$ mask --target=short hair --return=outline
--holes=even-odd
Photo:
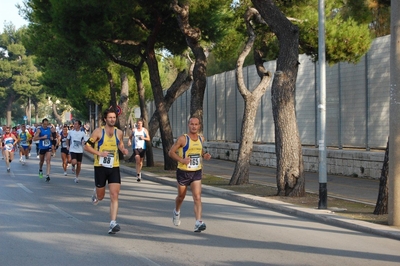
[[[45,121],[49,122],[50,121],[46,118],[44,118],[43,120],[42,118],[42,123],[46,122]]]
[[[142,125],[144,123],[144,119],[142,118],[138,118],[137,123],[140,122],[142,122]]]
[[[74,121],[77,122],[79,125],[80,127],[82,124],[80,120],[79,120]]]
[[[106,119],[109,113],[115,113],[116,116],[117,114],[117,113],[115,109],[111,107],[110,108],[105,110],[103,113],[103,119]]]
[[[195,116],[191,116],[188,121],[189,124],[190,122],[190,120],[193,119],[198,119],[198,120],[201,125],[201,119],[197,116],[193,115]]]

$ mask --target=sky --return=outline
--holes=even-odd
[[[23,0],[0,0],[0,33],[3,32],[4,28],[4,21],[10,22],[10,21],[15,25],[16,29],[28,24],[28,22],[23,19],[18,13],[18,8],[17,10],[16,4],[21,4],[22,6]]]

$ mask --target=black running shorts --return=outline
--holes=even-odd
[[[99,188],[105,187],[107,181],[109,183],[107,184],[113,183],[117,183],[121,184],[121,179],[119,167],[107,168],[108,167],[96,166],[94,168],[94,172],[95,186]]]
[[[176,176],[178,184],[182,186],[190,186],[190,184],[194,181],[201,180],[202,178],[202,170],[194,171],[184,171],[180,169],[177,169]]]

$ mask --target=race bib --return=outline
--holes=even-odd
[[[77,148],[83,144],[79,141],[75,141],[74,139],[73,143],[75,148],[76,147]]]
[[[200,168],[200,163],[201,163],[200,159],[200,155],[198,154],[194,155],[189,155],[190,161],[187,167],[190,169],[195,169]]]
[[[5,147],[7,151],[12,151],[13,149],[13,144],[6,144]]]
[[[42,144],[44,147],[48,147],[51,146],[51,141],[48,139],[44,139],[43,141],[42,139]]]
[[[65,142],[62,143],[62,148],[67,148],[67,143]]]
[[[22,146],[28,146],[28,145],[27,141],[21,141],[20,144]]]
[[[111,153],[109,153],[108,156],[104,157],[100,157],[99,162],[99,164],[103,166],[103,167],[112,168],[113,168],[114,162],[114,155]]]

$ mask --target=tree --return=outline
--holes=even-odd
[[[246,57],[253,47],[256,37],[256,35],[251,22],[261,23],[265,23],[261,18],[257,10],[253,8],[249,8],[245,15],[245,19],[248,31],[249,37],[248,41],[242,53],[238,59],[236,71],[236,77],[239,91],[244,99],[245,107],[242,124],[241,135],[237,158],[234,171],[229,183],[231,185],[237,185],[244,184],[249,182],[249,176],[250,160],[253,146],[254,134],[254,126],[257,109],[262,96],[263,96],[267,89],[271,78],[271,73],[265,70],[260,50],[254,49],[254,55],[256,64],[257,72],[260,77],[260,82],[256,88],[252,92],[246,89],[243,76],[243,64]]]
[[[186,49],[186,44],[181,34],[178,30],[175,19],[171,15],[170,4],[163,1],[155,1],[147,2],[130,0],[132,1],[99,1],[77,5],[70,1],[63,1],[51,2],[56,8],[42,7],[45,11],[49,9],[50,18],[58,26],[53,28],[64,39],[73,46],[90,44],[98,47],[98,44],[111,44],[123,46],[131,46],[144,58],[148,68],[153,95],[159,119],[160,129],[164,152],[164,168],[169,169],[176,169],[176,162],[169,158],[167,153],[173,142],[173,138],[168,116],[167,107],[164,101],[163,88],[160,76],[157,53],[158,49],[167,49],[174,54],[179,54]],[[197,3],[197,12],[211,13],[213,5],[220,6],[220,1],[213,0],[204,5],[205,1],[196,1],[191,3]],[[204,40],[218,35],[215,27],[217,20],[209,26],[203,20],[197,19],[198,23],[207,28],[209,33],[203,36]],[[43,4],[34,0],[29,1],[34,2],[39,6]],[[207,11],[207,7],[211,7],[211,11]]]
[[[299,28],[291,23],[281,11],[274,5],[273,1],[267,0],[252,0],[254,5],[279,40],[279,54],[278,56],[276,70],[271,89],[273,114],[275,127],[275,142],[277,162],[277,179],[278,195],[295,196],[304,196],[305,192],[305,180],[303,170],[303,164],[302,149],[296,121],[295,108],[295,88],[299,62],[298,63],[299,45]]]
[[[380,177],[379,192],[377,200],[374,211],[373,213],[377,215],[387,214],[388,212],[388,194],[389,190],[388,185],[389,161],[389,141],[388,141],[386,146],[384,159]]]
[[[5,26],[5,31],[1,34],[0,43],[0,48],[3,49],[0,56],[0,91],[6,100],[7,125],[11,125],[12,119],[12,110],[14,105],[22,96],[25,100],[26,105],[29,98],[38,93],[41,89],[41,87],[38,83],[38,78],[40,74],[33,62],[33,56],[28,53],[23,43],[23,37],[26,33],[26,28],[17,29],[10,23]]]
[[[191,93],[190,115],[198,117],[202,125],[203,117],[203,106],[204,94],[206,87],[206,75],[207,61],[205,53],[203,48],[200,43],[201,37],[201,29],[191,26],[189,20],[189,4],[190,3],[186,2],[181,5],[179,5],[177,0],[172,0],[171,6],[177,16],[178,25],[181,31],[185,37],[187,43],[194,55],[195,59],[194,67],[192,72],[193,78]]]
[[[374,37],[378,37],[390,34],[390,7],[391,5],[390,0],[369,0],[365,1],[351,0],[347,0],[343,9],[344,17],[351,17],[359,23],[369,23],[369,28]]]

